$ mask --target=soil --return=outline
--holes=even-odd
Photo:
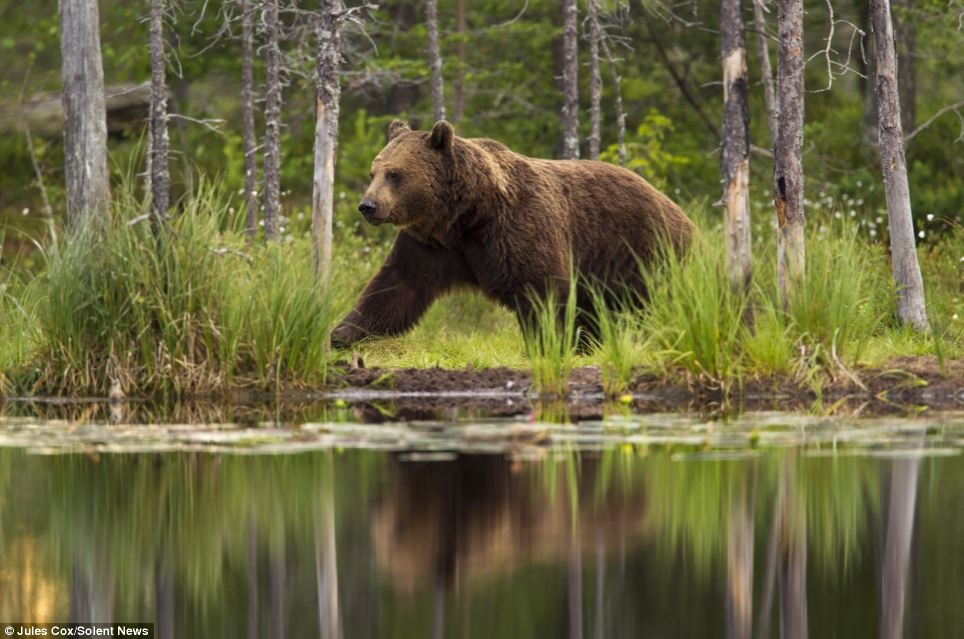
[[[270,422],[294,425],[311,421],[344,420],[366,423],[397,421],[456,421],[508,417],[547,421],[575,421],[596,419],[625,410],[635,413],[690,412],[711,415],[758,411],[774,411],[861,416],[895,414],[913,416],[925,412],[964,411],[964,360],[945,361],[942,368],[933,357],[905,357],[891,360],[885,368],[860,369],[825,380],[816,388],[789,379],[751,379],[727,389],[694,378],[670,380],[643,374],[632,383],[630,392],[618,398],[605,396],[599,369],[589,366],[573,370],[566,399],[538,397],[532,390],[529,372],[510,368],[472,369],[386,369],[353,367],[336,374],[327,388],[269,393],[246,390],[173,402],[133,398],[122,402],[110,402],[106,398],[50,397],[0,399],[0,414],[72,421],[103,420],[117,423],[235,423],[251,426]]]
[[[866,414],[917,413],[924,410],[939,411],[964,410],[964,360],[945,361],[942,368],[934,357],[904,357],[891,360],[884,368],[863,368],[823,380],[819,386],[810,386],[793,380],[765,378],[744,380],[743,385],[727,389],[695,379],[673,381],[651,375],[641,375],[631,385],[631,409],[635,412],[662,412],[687,410],[699,412],[769,410],[800,410],[833,413]],[[429,419],[438,417],[438,412],[455,407],[500,416],[531,412],[530,377],[526,371],[504,368],[476,370],[355,368],[343,372],[334,379],[335,395],[357,404],[380,399],[393,399],[395,419]],[[604,396],[600,372],[595,366],[573,370],[570,378],[567,414],[573,420],[599,417],[612,399]]]

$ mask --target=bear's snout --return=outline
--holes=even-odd
[[[377,206],[375,202],[369,199],[363,199],[357,208],[361,213],[367,222],[374,224],[381,222],[382,220],[376,218]]]

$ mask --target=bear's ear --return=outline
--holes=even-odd
[[[454,136],[454,128],[450,123],[444,120],[439,120],[434,126],[430,135],[430,144],[432,148],[446,153],[452,149]]]
[[[399,119],[394,119],[388,126],[388,139],[389,141],[404,133],[410,132],[411,130],[407,122]]]

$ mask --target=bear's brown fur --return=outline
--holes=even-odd
[[[532,308],[532,294],[566,299],[572,264],[581,276],[613,290],[629,290],[645,295],[638,262],[650,263],[656,256],[658,244],[665,239],[678,251],[686,249],[694,233],[693,225],[676,204],[632,171],[602,162],[542,160],[521,156],[495,140],[457,138],[450,123],[440,120],[430,132],[412,131],[404,122],[396,121],[389,126],[389,142],[371,163],[372,180],[359,208],[366,220],[374,224],[390,222],[401,229],[384,264],[363,292],[356,306],[331,335],[334,345],[345,346],[369,335],[399,335],[412,327],[436,298],[457,286],[475,287],[491,298],[513,309],[524,325]],[[593,317],[591,298],[583,292],[577,298],[584,319]]]

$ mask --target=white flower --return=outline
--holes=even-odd
[[[856,217],[856,210],[850,208],[849,215],[852,218]]]
[[[877,236],[877,232],[875,229],[871,229],[869,232],[870,237],[875,237]]]
[[[862,181],[861,180],[857,180],[856,182],[856,186],[858,187],[862,187],[863,185]]]
[[[229,212],[229,213],[233,214],[235,213],[235,209],[233,206],[228,208]]]
[[[918,237],[922,240],[925,236],[925,232],[924,230],[920,230],[918,233]]]
[[[956,313],[952,315],[951,319],[956,321],[958,318],[959,317],[957,313]]]
[[[837,219],[841,219],[842,217],[842,215],[840,211],[838,211],[834,213],[834,218]]]
[[[926,219],[928,222],[933,221],[935,216],[932,214],[927,214],[926,217]]]
[[[22,209],[21,213],[25,216],[29,214],[29,208],[26,207]]]

